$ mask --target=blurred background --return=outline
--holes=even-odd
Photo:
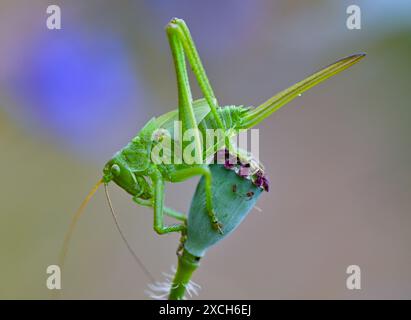
[[[199,299],[356,299],[411,298],[411,176],[410,109],[411,2],[406,0],[308,1],[231,0],[225,1],[81,1],[1,0],[0,5],[0,153],[1,180],[0,223],[0,299],[50,299],[50,292],[46,287],[46,266],[55,264],[71,217],[91,187],[101,177],[101,169],[110,156],[126,144],[150,118],[175,108],[177,99],[175,76],[164,27],[173,16],[184,18],[189,26],[220,104],[256,105],[323,66],[352,53],[365,51],[369,55],[357,65],[305,94],[278,112],[260,126],[260,158],[265,164],[271,180],[271,190],[258,201],[263,212],[253,211],[234,234],[207,253],[193,279],[202,286]],[[75,232],[62,279],[62,297],[69,299],[146,299],[145,290],[149,281],[126,250],[110,216],[103,193],[100,189],[89,205]],[[129,241],[153,274],[160,280],[176,261],[177,234],[159,236],[152,230],[152,210],[136,206],[127,194],[112,184],[112,198]],[[166,204],[187,212],[197,179],[181,184],[167,185]],[[51,4],[59,5],[62,12],[62,30],[46,29],[46,7]],[[361,266],[362,290],[346,289],[346,267],[353,264]],[[353,3],[361,6],[362,30],[348,30],[346,7]]]

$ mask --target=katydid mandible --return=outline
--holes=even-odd
[[[254,127],[281,107],[312,87],[355,64],[364,57],[364,53],[356,54],[343,58],[311,75],[305,79],[278,93],[257,107],[231,106],[220,107],[218,103],[203,66],[187,25],[182,19],[174,18],[166,25],[166,32],[170,46],[176,73],[178,96],[178,109],[167,113],[157,118],[152,118],[134,138],[108,161],[103,170],[103,177],[91,191],[74,217],[67,235],[60,260],[62,266],[72,231],[86,204],[101,184],[107,185],[111,180],[132,196],[133,201],[140,205],[154,208],[154,230],[159,234],[164,234],[172,232],[186,232],[186,215],[164,206],[164,182],[176,183],[185,181],[196,176],[203,176],[205,180],[206,205],[210,222],[217,232],[224,233],[224,226],[220,224],[213,209],[213,201],[211,185],[211,174],[206,162],[206,152],[201,135],[205,137],[207,129],[220,129],[224,131],[247,129]],[[178,164],[154,164],[151,158],[151,151],[159,142],[159,137],[153,134],[159,129],[167,129],[177,120],[181,121],[183,133],[189,129],[198,129],[193,137],[197,160],[194,164],[185,162]],[[193,101],[186,64],[187,59],[204,98]],[[173,225],[164,225],[164,215],[170,216],[181,222]],[[230,142],[228,138],[225,142],[225,147],[230,147]],[[213,150],[220,148],[223,146],[213,146]]]

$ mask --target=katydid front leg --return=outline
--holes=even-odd
[[[213,211],[212,188],[212,180],[211,182],[212,177],[210,169],[206,166],[193,166],[195,167],[190,167],[178,170],[170,174],[170,178],[171,182],[182,182],[191,178],[199,175],[204,176],[205,180],[206,204],[207,209],[210,220],[214,229],[218,231],[221,234],[223,234],[222,227],[223,227],[221,223],[219,223],[214,211]]]

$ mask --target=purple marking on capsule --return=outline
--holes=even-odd
[[[254,183],[257,187],[261,187],[263,184],[263,177],[258,175],[257,176],[254,182]]]
[[[224,166],[226,169],[230,169],[234,167],[234,164],[232,164],[228,161],[230,160],[225,160]]]
[[[238,176],[245,177],[249,176],[250,172],[249,167],[242,166],[241,165],[238,173],[240,175]]]
[[[257,177],[263,177],[264,176],[264,172],[263,174],[262,170],[259,170],[255,173]]]
[[[263,180],[262,185],[263,189],[267,192],[269,192],[269,180],[265,177],[263,177],[262,180]]]
[[[238,164],[238,160],[236,156],[229,155],[226,159],[231,165],[236,165]]]
[[[223,164],[225,163],[226,155],[225,157],[225,152],[224,150],[221,150],[217,151],[217,152],[214,157],[214,160],[216,164]]]
[[[251,164],[247,162],[242,162],[239,158],[238,160],[238,164],[239,162],[240,166],[250,168],[251,166]]]

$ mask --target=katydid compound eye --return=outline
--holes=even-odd
[[[120,173],[120,168],[117,164],[113,164],[115,165],[112,165],[110,171],[111,169],[111,173],[114,175],[112,176],[118,176]]]

